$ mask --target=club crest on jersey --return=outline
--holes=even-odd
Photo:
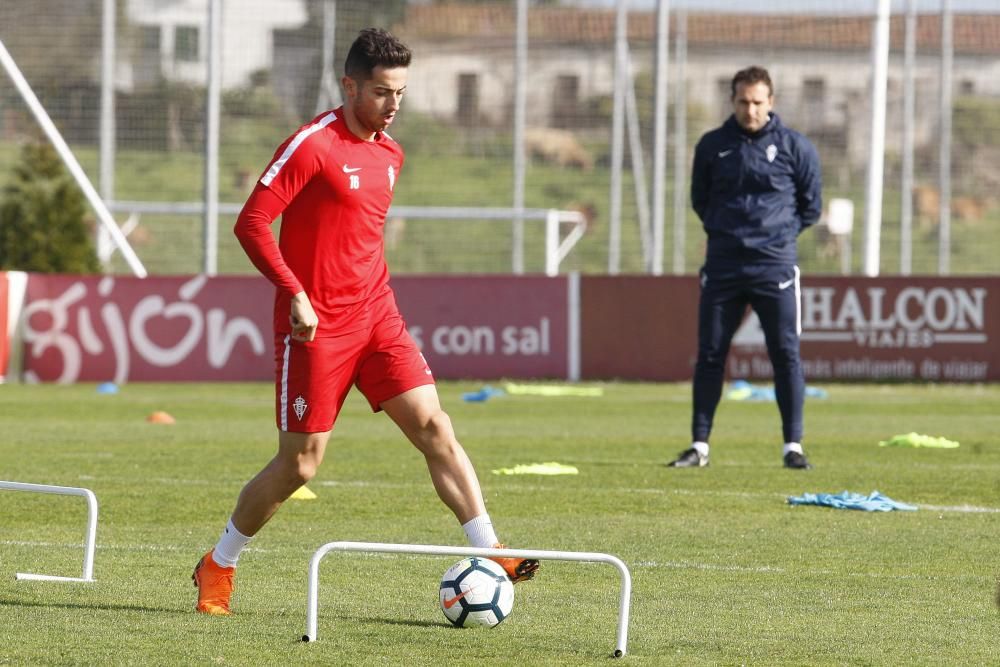
[[[308,407],[306,402],[304,398],[300,395],[296,397],[293,403],[293,409],[298,419],[301,421]]]
[[[395,177],[395,170],[393,166],[389,164],[387,172],[391,192],[394,189]]]
[[[778,149],[773,143],[766,148],[766,156],[769,163],[774,161],[775,157],[777,157]]]

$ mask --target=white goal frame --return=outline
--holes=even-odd
[[[579,211],[571,210],[528,208],[421,206],[391,206],[385,218],[420,219],[424,220],[489,221],[495,223],[508,223],[513,219],[543,221],[545,228],[545,260],[544,273],[548,276],[558,276],[562,262],[585,234],[587,227],[587,217]],[[121,200],[107,203],[110,211],[129,215],[129,229],[134,228],[142,214],[179,215],[202,215],[206,206],[201,202],[158,202]],[[244,204],[230,203],[218,203],[218,213],[225,215],[238,215]],[[512,259],[511,273],[520,274],[516,262]],[[568,231],[563,231],[564,226],[570,227]],[[523,258],[523,247],[519,252]]]
[[[86,498],[88,509],[88,517],[82,577],[78,578],[49,575],[24,573],[16,573],[15,578],[19,580],[32,580],[91,583],[95,581],[93,577],[94,556],[98,515],[98,505],[96,497],[91,490],[83,488],[58,486],[7,481],[0,481],[0,489],[50,494],[82,496]]]
[[[631,576],[625,564],[615,556],[602,553],[521,549],[507,549],[408,544],[339,541],[325,544],[316,551],[310,560],[307,607],[307,631],[302,637],[302,642],[314,642],[317,638],[319,580],[319,564],[330,551],[347,552],[388,553],[490,558],[497,557],[516,557],[540,560],[554,560],[607,563],[617,568],[620,574],[621,584],[616,642],[613,657],[620,658],[626,654],[631,588]]]

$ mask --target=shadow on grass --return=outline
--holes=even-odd
[[[340,622],[347,620],[363,624],[394,625],[399,626],[422,627],[435,628],[433,627],[448,628],[453,628],[450,624],[434,621],[405,620],[385,618],[375,618],[355,616],[351,617],[338,617]],[[299,644],[312,643],[316,642],[305,642],[303,638],[299,638],[293,642]]]
[[[365,618],[357,617],[353,620],[363,623],[381,624],[402,626],[423,627],[447,627],[449,624],[443,622],[420,620],[406,620],[386,618]]]

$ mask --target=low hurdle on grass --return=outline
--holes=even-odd
[[[82,578],[78,578],[36,574],[16,573],[16,580],[35,580],[90,583],[94,581],[93,574],[93,566],[98,514],[98,505],[96,497],[90,489],[4,481],[0,481],[0,489],[52,494],[82,496],[86,498],[88,509],[88,518]]]
[[[603,553],[514,549],[479,548],[429,545],[357,542],[342,541],[328,543],[320,547],[311,558],[309,572],[307,607],[307,632],[302,638],[302,642],[312,642],[317,640],[319,578],[319,564],[330,551],[348,552],[391,553],[487,558],[500,557],[516,557],[540,560],[554,560],[607,563],[617,568],[621,576],[621,586],[616,646],[613,656],[617,658],[624,656],[626,651],[630,602],[631,578],[628,568],[618,557]]]

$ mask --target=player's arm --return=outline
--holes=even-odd
[[[696,146],[693,163],[691,181],[691,199],[693,208],[701,220],[704,221],[708,212],[711,188],[711,167],[709,158],[710,152],[705,145],[704,137]]]
[[[302,291],[302,286],[284,260],[271,230],[271,224],[281,214],[285,207],[285,202],[265,186],[258,183],[242,209],[234,227],[234,233],[254,266],[278,288],[291,294]]]
[[[234,228],[234,233],[254,266],[278,288],[292,295],[290,316],[293,338],[302,341],[310,341],[314,338],[318,324],[318,319],[301,284],[285,261],[271,231],[271,224],[285,208],[285,202],[268,188],[258,183],[240,213]]]
[[[796,197],[796,207],[800,222],[800,232],[814,224],[820,219],[822,212],[822,192],[821,171],[818,154],[813,144],[804,137],[799,137],[797,144],[797,162],[795,175]]]
[[[292,338],[301,341],[313,341],[318,325],[318,319],[303,287],[286,263],[270,230],[270,225],[320,170],[330,146],[318,128],[330,121],[332,114],[319,121],[320,125],[311,125],[302,129],[279,146],[267,169],[261,177],[238,218],[234,232],[253,263],[277,288],[286,292],[292,297],[289,316],[292,327]]]

